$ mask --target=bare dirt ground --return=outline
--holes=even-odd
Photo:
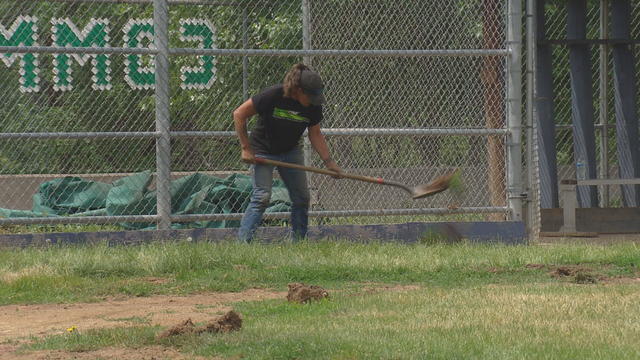
[[[41,337],[54,334],[64,334],[69,328],[74,327],[79,331],[91,329],[145,325],[171,326],[190,318],[199,321],[206,321],[232,309],[233,303],[245,301],[255,301],[279,298],[284,299],[287,293],[261,289],[250,289],[242,292],[230,293],[211,293],[186,296],[160,296],[118,299],[110,299],[97,303],[89,303],[0,306],[0,360],[10,360],[43,359],[49,360],[68,359],[118,359],[131,360],[154,359],[195,359],[181,354],[172,349],[159,346],[137,349],[108,348],[90,352],[74,353],[63,351],[41,351],[24,354],[16,353],[16,349],[31,336]]]
[[[216,358],[207,358],[182,354],[176,350],[170,348],[159,346],[155,346],[136,349],[122,348],[106,348],[94,351],[80,352],[71,352],[58,350],[50,351],[37,351],[25,353],[18,353],[14,352],[15,348],[7,345],[0,345],[0,359],[5,360],[94,360],[101,359],[108,360],[197,360],[212,359],[216,360]]]
[[[29,336],[41,337],[57,334],[65,334],[69,328],[73,327],[80,332],[91,329],[134,326],[139,325],[157,325],[168,327],[185,322],[185,318],[202,323],[217,318],[233,309],[233,304],[244,301],[258,301],[272,299],[287,300],[288,293],[262,289],[250,289],[242,292],[228,293],[209,293],[186,296],[162,296],[110,299],[95,303],[53,304],[33,305],[16,305],[0,306],[0,360],[54,360],[71,359],[84,360],[107,359],[130,360],[161,360],[165,359],[178,360],[194,359],[199,360],[204,358],[185,355],[172,348],[160,346],[151,346],[137,349],[123,348],[105,348],[93,351],[71,352],[62,350],[19,352],[19,347],[30,341]],[[370,283],[364,285],[360,293],[352,294],[362,296],[379,292],[394,291],[409,291],[421,288],[415,285],[390,285]]]
[[[96,303],[57,304],[33,305],[16,305],[0,306],[0,342],[33,335],[40,337],[53,334],[61,334],[74,325],[80,331],[88,329],[116,327],[139,325],[156,325],[167,326],[176,324],[188,318],[199,319],[203,318],[207,319],[232,309],[232,303],[246,301],[254,301],[278,298],[285,298],[287,292],[278,292],[260,289],[251,289],[242,292],[232,293],[214,293],[185,296],[161,296],[130,298],[120,300],[114,299]]]

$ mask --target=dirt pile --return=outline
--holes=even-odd
[[[313,285],[307,285],[303,283],[289,283],[288,286],[288,293],[286,298],[290,302],[302,303],[306,303],[313,300],[320,300],[329,297],[329,293],[321,287]]]
[[[207,332],[210,333],[224,333],[239,330],[242,326],[242,320],[241,315],[232,310],[202,326],[196,326],[190,318],[158,334],[156,338],[161,339],[168,338],[174,336],[186,334],[199,334]]]
[[[591,273],[590,269],[582,266],[570,265],[556,267],[551,273],[552,276],[559,278],[567,277],[571,278],[574,283],[581,284],[594,284],[598,283],[598,277]]]
[[[600,277],[592,272],[595,271],[586,266],[578,265],[564,265],[556,266],[540,264],[528,264],[524,267],[531,269],[549,269],[549,275],[556,278],[568,278],[572,280],[572,282],[579,284],[595,284],[604,279],[604,277]]]
[[[210,332],[214,333],[223,332],[229,332],[239,330],[242,326],[242,318],[239,314],[232,310],[228,312],[222,316],[208,323],[204,327],[204,332]]]
[[[170,337],[194,332],[195,328],[195,324],[193,323],[191,319],[188,319],[183,322],[174,326],[173,326],[157,335],[157,339],[161,339]]]

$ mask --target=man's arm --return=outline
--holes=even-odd
[[[322,160],[327,168],[328,169],[339,173],[342,171],[335,161],[331,158],[329,150],[324,137],[320,129],[320,125],[316,124],[308,128],[308,136],[312,146],[319,155]]]
[[[255,108],[251,99],[249,99],[233,111],[234,126],[240,142],[242,152],[241,153],[241,157],[242,161],[250,163],[255,162],[255,155],[249,141],[247,129],[247,122],[250,117],[256,114]]]

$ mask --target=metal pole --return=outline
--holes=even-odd
[[[251,56],[274,57],[390,57],[398,58],[403,57],[501,57],[508,56],[509,52],[504,49],[455,49],[433,50],[428,49],[420,50],[368,50],[364,49],[348,50],[338,50],[262,49],[212,49],[190,48],[171,48],[168,55],[181,56],[187,55],[196,56]],[[157,49],[143,48],[111,48],[77,47],[41,46],[0,46],[0,53],[38,53],[61,54],[129,54],[154,55],[158,53]]]
[[[303,50],[312,50],[311,39],[311,27],[310,29],[311,24],[310,13],[309,0],[302,0],[302,17],[303,25],[302,23],[303,29]],[[308,65],[312,65],[312,57],[308,56],[303,56],[303,62]]]
[[[591,47],[586,43],[579,43],[587,38],[587,0],[567,0],[567,24],[566,28],[567,40],[575,40],[579,42],[569,46],[569,57],[571,86],[572,120],[574,128],[573,136],[574,156],[577,180],[597,178],[596,158],[596,143],[594,125],[594,111],[591,66]],[[597,187],[590,187],[578,186],[578,200],[581,207],[598,207]]]
[[[615,94],[615,109],[616,141],[618,157],[618,173],[620,178],[640,178],[640,141],[639,124],[637,112],[637,90],[635,68],[635,59],[631,45],[622,42],[612,46],[613,64],[613,79]],[[630,0],[617,0],[611,3],[612,28],[611,37],[618,39],[630,39],[632,32],[632,12],[633,6]],[[620,187],[622,195],[623,207],[640,207],[640,186],[624,185]]]
[[[509,56],[509,51],[505,49],[437,49],[402,50],[368,49],[356,49],[350,50],[312,49],[308,50],[298,49],[212,49],[190,48],[170,48],[170,55],[182,56],[180,55],[239,56],[295,57],[341,57],[391,57],[395,58],[406,57],[501,57]],[[66,53],[76,53],[79,49],[85,53],[105,53],[104,48],[90,48],[30,47],[12,47],[0,46],[0,52],[4,53],[35,52],[39,49],[44,49],[39,52]],[[130,49],[131,54],[132,52],[140,49]]]
[[[555,111],[554,106],[552,45],[546,41],[546,27],[545,0],[536,0],[535,5],[535,90],[535,111],[534,115],[536,130],[536,148],[537,170],[538,192],[540,208],[559,208],[558,176],[556,136],[556,130],[560,125],[555,124],[554,115]]]
[[[169,64],[168,29],[169,16],[167,0],[154,0],[154,40],[158,53],[155,58],[155,83],[156,131],[160,134],[156,141],[156,159],[157,173],[156,177],[157,211],[159,218],[157,224],[158,230],[165,230],[170,228],[171,224],[170,218],[171,214],[170,177],[171,170],[170,165],[171,159],[170,136],[169,84]]]
[[[508,204],[511,214],[511,220],[522,221],[523,201],[522,158],[522,146],[521,142],[522,130],[522,116],[521,112],[522,100],[522,81],[521,77],[522,67],[522,37],[522,7],[521,0],[510,0],[508,4],[507,19],[507,45],[510,55],[506,58],[507,76],[507,125],[510,133],[507,137],[507,186]]]
[[[309,211],[309,217],[343,217],[366,216],[399,216],[406,215],[471,214],[506,213],[509,209],[505,207],[465,207],[452,209],[445,208],[388,209],[362,210]],[[91,216],[83,217],[63,216],[49,217],[19,218],[0,218],[0,226],[15,225],[71,224],[112,224],[126,222],[152,222],[157,219],[158,215],[136,215],[134,216]],[[228,220],[238,220],[242,218],[243,213],[231,213],[229,214],[198,214],[176,215],[172,216],[172,219],[177,222],[213,221]],[[277,212],[273,213],[265,213],[263,219],[290,218],[290,212]]]
[[[527,179],[528,177],[527,191],[529,198],[527,205],[527,218],[526,228],[529,235],[535,235],[539,232],[540,216],[540,206],[539,201],[533,201],[538,199],[538,196],[534,196],[534,191],[537,191],[538,185],[537,166],[538,168],[537,143],[537,126],[534,113],[536,111],[534,104],[535,99],[536,39],[536,25],[535,21],[536,17],[535,0],[527,0],[526,19],[526,41],[527,51],[526,68],[527,124]]]
[[[508,130],[501,128],[494,129],[466,128],[424,128],[420,129],[410,128],[327,128],[322,130],[323,135],[334,136],[410,136],[416,137],[437,136],[459,136],[482,137],[496,135],[506,135]],[[10,133],[0,132],[0,139],[21,139],[25,140],[36,139],[64,139],[95,138],[110,139],[133,138],[159,138],[161,133],[155,132],[8,132]],[[170,131],[171,138],[229,138],[238,136],[234,131]]]
[[[303,50],[308,50],[312,49],[311,41],[310,18],[309,0],[302,0],[301,7],[302,5],[302,17],[303,25],[302,23],[303,33]],[[311,156],[310,154],[311,144],[309,139],[306,135],[304,138],[303,144],[304,164],[311,164]],[[303,56],[303,63],[309,66],[312,66],[312,57],[308,56]]]
[[[601,154],[600,178],[609,178],[609,173],[610,167],[608,159],[608,105],[607,101],[608,87],[608,68],[609,58],[608,53],[609,49],[609,45],[605,43],[600,45],[600,75],[599,73],[600,111],[599,118],[601,127],[600,132]],[[609,39],[609,17],[608,0],[600,0],[600,33],[602,39]],[[605,184],[602,194],[603,207],[608,207],[610,202],[610,186]]]
[[[249,97],[248,72],[248,56],[244,55],[243,58],[243,100],[247,100]],[[243,49],[248,49],[248,19],[247,10],[245,6],[243,9],[243,22],[242,26],[243,32]]]

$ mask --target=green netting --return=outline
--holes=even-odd
[[[74,216],[110,216],[133,215],[156,215],[156,191],[151,188],[153,178],[149,170],[116,180],[111,184],[74,177],[64,177],[48,181],[41,184],[37,193],[33,197],[33,206],[31,211],[0,208],[0,217],[6,218],[29,217]],[[220,214],[243,213],[249,201],[252,187],[250,176],[235,174],[222,178],[199,173],[172,180],[170,187],[173,215],[197,214]],[[273,190],[270,205],[265,212],[289,212],[291,203],[286,188],[281,180],[275,179],[273,183]],[[172,228],[218,228],[239,227],[239,220],[222,220],[218,221],[201,221],[185,223],[173,223]],[[155,228],[155,223],[121,223],[125,229],[138,229]]]

